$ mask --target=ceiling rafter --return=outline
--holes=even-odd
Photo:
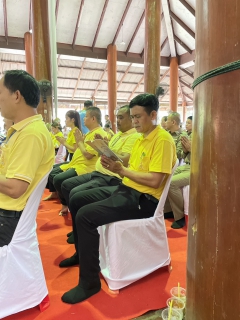
[[[8,45],[8,30],[7,15],[7,7],[6,0],[3,0],[3,7],[4,23],[4,27],[5,39]]]
[[[179,82],[185,86],[193,91],[193,88],[190,86],[191,85],[181,79],[179,79]]]
[[[136,28],[130,41],[126,50],[125,54],[127,55],[135,38],[138,31],[140,27],[145,16],[145,10],[144,10],[140,19]]]
[[[124,79],[128,73],[132,65],[132,62],[127,68],[125,72],[119,82],[117,86],[117,90],[118,90]]]
[[[185,97],[183,93],[180,81],[178,81],[179,91],[181,97],[183,102],[186,101]]]
[[[188,98],[192,101],[193,101],[193,98],[189,95],[187,94],[183,91],[184,96]]]
[[[180,39],[174,34],[174,40],[180,45],[188,52],[191,54],[192,54],[192,50]]]
[[[98,36],[102,23],[107,7],[109,0],[105,0],[105,2],[101,15],[98,25],[94,38],[92,45],[92,52],[94,48],[97,40]]]
[[[176,57],[176,49],[175,47],[174,36],[171,21],[170,17],[168,0],[162,0],[162,4],[163,12],[164,15],[167,32],[168,37],[169,41],[170,50],[171,54],[171,57]]]
[[[140,85],[143,81],[144,79],[144,75],[143,75],[136,86],[135,87],[131,94],[130,95],[128,99],[129,102],[131,99],[131,98]]]
[[[122,27],[127,14],[130,6],[132,2],[132,0],[128,0],[128,2],[126,6],[125,10],[122,17],[117,29],[116,33],[112,42],[112,45],[114,45],[121,29]]]
[[[57,23],[58,13],[60,0],[56,0],[56,3],[55,12],[56,21]]]
[[[192,14],[195,18],[195,10],[186,2],[188,1],[183,0],[179,0],[183,5],[183,6],[189,10]]]
[[[161,46],[161,51],[162,51],[166,44],[168,40],[168,37],[166,37]]]
[[[85,62],[86,62],[86,58],[83,59],[85,60],[83,60],[81,68],[79,72],[78,78],[76,83],[75,88],[72,95],[72,99],[74,99],[75,94],[80,80],[82,72],[83,71]]]
[[[170,67],[169,69],[165,71],[165,73],[161,76],[160,77],[160,81],[158,82],[162,83],[160,82],[164,80],[164,79],[168,74],[170,70]]]
[[[160,101],[162,101],[164,97],[168,94],[169,90],[169,87],[162,96],[161,95]]]
[[[187,75],[191,77],[193,80],[194,78],[194,77],[193,73],[189,71],[186,69],[179,67],[179,69]]]
[[[107,63],[106,65],[101,76],[95,89],[92,95],[92,98],[94,98],[98,90],[99,86],[100,86],[104,76],[107,70]]]
[[[141,57],[142,59],[144,55],[144,49],[143,49],[140,55]]]
[[[80,5],[78,15],[76,24],[75,29],[73,40],[72,44],[72,48],[74,49],[76,41],[77,35],[79,29],[79,25],[82,12],[84,4],[84,0],[82,0]]]
[[[195,39],[195,34],[183,21],[179,18],[170,10],[170,15],[184,30],[191,36]]]
[[[29,11],[29,30],[33,29],[32,28],[32,23],[31,14],[32,0],[30,0]]]

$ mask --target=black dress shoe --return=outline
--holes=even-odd
[[[185,217],[182,218],[182,219],[175,221],[172,223],[171,228],[175,229],[179,229],[184,227],[185,225]]]
[[[68,237],[67,242],[70,244],[74,244],[75,243],[74,240],[74,234],[73,233]]]
[[[164,219],[173,219],[174,217],[172,210],[171,212],[168,212],[164,213]]]
[[[73,231],[72,231],[68,233],[67,236],[68,237],[70,237],[73,233]]]
[[[79,264],[79,259],[77,255],[77,253],[76,253],[71,257],[63,260],[59,263],[59,267],[61,268],[74,266]]]

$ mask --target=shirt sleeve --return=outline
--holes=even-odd
[[[12,178],[26,181],[30,183],[33,180],[40,165],[45,151],[44,142],[41,136],[36,136],[33,132],[32,134],[20,135],[16,141],[11,149],[8,159],[8,164],[6,174],[6,178]]]

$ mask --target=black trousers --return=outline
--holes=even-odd
[[[53,184],[53,180],[55,176],[56,175],[62,172],[63,172],[60,168],[61,165],[64,164],[68,163],[69,162],[64,162],[60,164],[55,164],[48,177],[48,181],[46,187],[51,192],[55,192],[56,190]]]
[[[66,180],[62,183],[61,192],[68,206],[69,206],[69,200],[75,193],[86,190],[99,187],[108,186],[115,186],[120,184],[121,180],[113,176],[105,175],[99,172],[95,171],[91,173],[85,174],[74,177]]]
[[[61,169],[61,172],[57,174],[53,177],[53,185],[58,194],[58,196],[62,205],[67,205],[67,203],[64,196],[63,195],[61,189],[62,183],[66,180],[67,180],[73,177],[77,177],[77,173],[76,173],[75,169],[69,169],[64,172]]]
[[[0,215],[0,247],[3,247],[4,245],[8,245],[11,241],[16,228],[20,218],[15,218],[1,217]]]
[[[70,199],[69,207],[72,215],[75,244],[76,250],[79,258],[80,266],[80,280],[83,286],[87,286],[98,279],[100,270],[99,263],[99,241],[98,226],[105,225],[114,222],[124,220],[147,218],[153,216],[156,208],[158,204],[147,199],[145,195],[131,188],[125,186],[121,184],[122,185],[116,186],[100,187],[78,192],[73,195]]]

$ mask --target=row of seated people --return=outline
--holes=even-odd
[[[76,150],[70,162],[59,165],[55,165],[49,177],[47,186],[52,193],[46,200],[52,200],[57,194],[62,204],[62,213],[69,209],[72,216],[74,240],[76,252],[73,256],[60,262],[60,267],[69,267],[80,264],[80,272],[78,285],[63,295],[62,300],[71,304],[83,301],[99,291],[101,287],[99,276],[99,237],[97,229],[99,226],[122,220],[147,218],[153,216],[166,181],[177,159],[176,147],[172,135],[157,125],[157,113],[159,106],[158,99],[152,94],[142,94],[134,98],[129,105],[119,109],[117,115],[117,124],[119,132],[110,140],[109,147],[122,161],[115,161],[104,156],[98,157],[98,153],[88,145],[87,141],[97,138],[104,139],[106,132],[100,127],[101,115],[99,108],[91,107],[86,111],[84,123],[90,130],[84,137],[79,130],[75,130]],[[184,139],[181,143],[184,148]]]

